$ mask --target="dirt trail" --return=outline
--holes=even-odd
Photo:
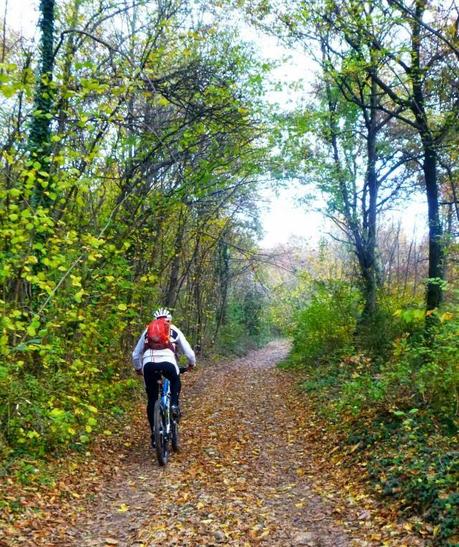
[[[312,428],[305,399],[298,400],[293,378],[274,367],[286,355],[287,344],[276,342],[241,359],[199,370],[185,378],[182,399],[184,414],[181,425],[183,452],[173,455],[167,468],[159,468],[148,445],[148,435],[143,414],[140,419],[142,424],[132,436],[133,443],[114,459],[115,472],[113,478],[105,482],[92,502],[76,502],[72,517],[57,519],[53,530],[44,537],[36,532],[28,545],[90,546],[108,545],[139,546],[270,545],[274,546],[303,545],[330,547],[361,545],[425,545],[401,525],[391,522],[369,495],[343,480],[343,471],[334,467],[331,457],[321,453],[317,430]]]

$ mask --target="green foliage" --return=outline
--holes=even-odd
[[[409,318],[408,328],[412,331],[403,333],[393,342],[392,351],[380,366],[371,365],[365,370],[353,371],[353,378],[343,384],[339,406],[342,410],[348,409],[355,413],[378,404],[383,408],[406,410],[417,406],[427,408],[442,420],[447,421],[456,413],[459,402],[459,371],[457,366],[459,351],[458,337],[459,327],[458,319],[448,312],[441,314],[433,339],[425,339],[423,329],[425,317],[425,312],[413,315],[413,309],[406,314],[402,312],[401,316]],[[412,317],[418,317],[417,331],[412,324]]]
[[[413,342],[408,339],[402,338],[395,343],[393,356],[384,372],[393,383],[394,390],[398,381],[397,372],[392,372],[393,368],[400,367],[401,370],[411,370],[415,384],[412,389],[419,394],[420,404],[429,407],[438,415],[446,419],[454,415],[457,411],[459,400],[459,370],[457,366],[459,353],[459,319],[456,313],[445,312],[438,314],[438,322],[432,337],[427,339],[419,337],[419,341],[412,335]],[[399,375],[403,377],[403,371]]]
[[[416,408],[406,412],[396,411],[391,413],[362,415],[357,419],[346,423],[341,429],[346,431],[348,444],[360,448],[353,456],[366,464],[369,475],[379,493],[390,500],[396,500],[404,509],[407,514],[416,512],[432,525],[434,535],[438,544],[449,545],[448,538],[454,534],[458,524],[457,516],[458,500],[456,491],[458,466],[459,462],[455,448],[457,439],[438,424],[432,414]]]
[[[376,365],[383,362],[391,355],[393,344],[406,325],[401,324],[405,321],[400,317],[394,316],[394,306],[397,305],[393,299],[385,295],[380,291],[377,308],[371,317],[359,318],[356,333],[355,342],[358,348],[369,355]],[[423,310],[419,310],[423,316],[424,314]]]
[[[39,456],[68,447],[77,447],[88,443],[94,431],[99,430],[110,414],[113,404],[131,400],[136,381],[124,378],[120,373],[120,365],[127,366],[112,353],[119,344],[114,335],[118,337],[124,333],[122,328],[116,331],[114,325],[92,322],[86,314],[88,335],[78,330],[72,338],[72,345],[66,348],[59,339],[48,339],[46,344],[26,347],[26,352],[12,354],[22,358],[11,362],[11,371],[0,379],[0,423],[9,452]],[[29,358],[32,365],[34,361],[40,362],[40,369],[33,372],[27,364]],[[99,424],[98,409],[104,409],[103,420]],[[110,334],[102,332],[104,326],[111,327]]]
[[[308,304],[298,313],[294,330],[293,351],[287,364],[301,371],[303,387],[320,414],[332,422],[338,433],[346,437],[348,443],[359,450],[361,461],[365,461],[376,488],[382,495],[396,498],[407,512],[416,511],[432,524],[437,538],[446,544],[457,526],[458,499],[454,489],[457,478],[457,410],[459,403],[459,370],[457,366],[459,353],[459,321],[457,310],[435,312],[429,336],[425,336],[426,311],[411,304],[399,308],[393,297],[382,300],[382,311],[376,333],[360,331],[358,337],[352,336],[355,331],[358,302],[352,289],[344,283],[330,285],[318,284]]]
[[[256,212],[254,187],[246,181],[256,177],[266,152],[255,143],[265,67],[231,33],[211,27],[185,29],[179,24],[187,14],[185,5],[167,11],[153,1],[128,7],[132,19],[127,31],[122,10],[113,9],[98,25],[97,42],[89,34],[65,33],[59,42],[50,23],[42,32],[43,51],[8,46],[10,38],[16,44],[24,43],[6,29],[5,61],[0,68],[0,126],[0,242],[0,302],[2,309],[0,332],[0,454],[7,463],[22,458],[40,458],[72,448],[83,449],[111,417],[121,415],[134,399],[134,381],[130,363],[130,350],[156,305],[169,305],[192,343],[208,349],[215,333],[216,305],[223,297],[216,266],[219,240],[241,243],[241,248],[253,246]],[[56,28],[82,28],[101,17],[97,6],[76,2],[56,11]],[[261,340],[263,327],[253,318],[254,337]],[[109,57],[103,41],[114,45]],[[250,224],[240,219],[249,210]],[[114,38],[112,25],[121,30]]]
[[[271,321],[267,312],[267,300],[265,295],[255,288],[251,288],[243,295],[233,295],[230,300],[227,313],[227,321],[222,327],[219,334],[216,346],[219,352],[226,354],[243,355],[250,349],[258,347],[266,343],[273,335],[273,330]]]
[[[353,348],[353,334],[355,330],[359,304],[358,293],[347,284],[338,282],[317,282],[309,304],[305,308],[298,312],[292,332],[293,336],[293,343],[292,360],[300,363],[317,364],[324,361],[332,361]]]

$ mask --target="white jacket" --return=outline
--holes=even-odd
[[[145,338],[147,329],[145,329],[139,339],[132,354],[132,359],[133,365],[136,370],[142,370],[145,364],[149,362],[157,363],[162,362],[166,362],[174,364],[178,370],[177,361],[174,352],[170,349],[165,349],[157,350],[147,349],[144,353]],[[170,337],[171,341],[177,348],[180,353],[186,356],[190,364],[194,366],[196,363],[196,358],[193,350],[180,329],[174,325],[171,325],[170,329],[171,333]]]

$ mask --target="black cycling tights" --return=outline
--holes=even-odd
[[[149,362],[144,365],[143,372],[148,400],[147,409],[147,414],[151,429],[153,432],[154,424],[154,406],[158,396],[158,381],[161,375],[161,374],[170,381],[171,401],[171,405],[178,405],[181,386],[180,375],[177,371],[176,367],[172,363],[166,362],[155,363]]]

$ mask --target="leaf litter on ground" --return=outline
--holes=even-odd
[[[7,546],[24,545],[38,546],[153,545],[301,545],[338,547],[343,546],[419,546],[431,544],[415,533],[413,524],[400,519],[396,506],[388,507],[373,497],[366,481],[364,463],[351,469],[343,465],[343,453],[332,432],[310,409],[306,397],[297,391],[295,377],[274,367],[288,352],[287,343],[275,342],[242,358],[204,367],[185,378],[182,398],[184,414],[181,424],[182,452],[172,455],[167,467],[159,468],[150,446],[143,404],[136,409],[132,423],[117,434],[101,438],[81,461],[72,461],[71,457],[61,463],[58,479],[53,487],[15,490],[14,480],[7,486],[11,495],[23,503],[20,511],[6,511],[1,520],[0,544]]]

